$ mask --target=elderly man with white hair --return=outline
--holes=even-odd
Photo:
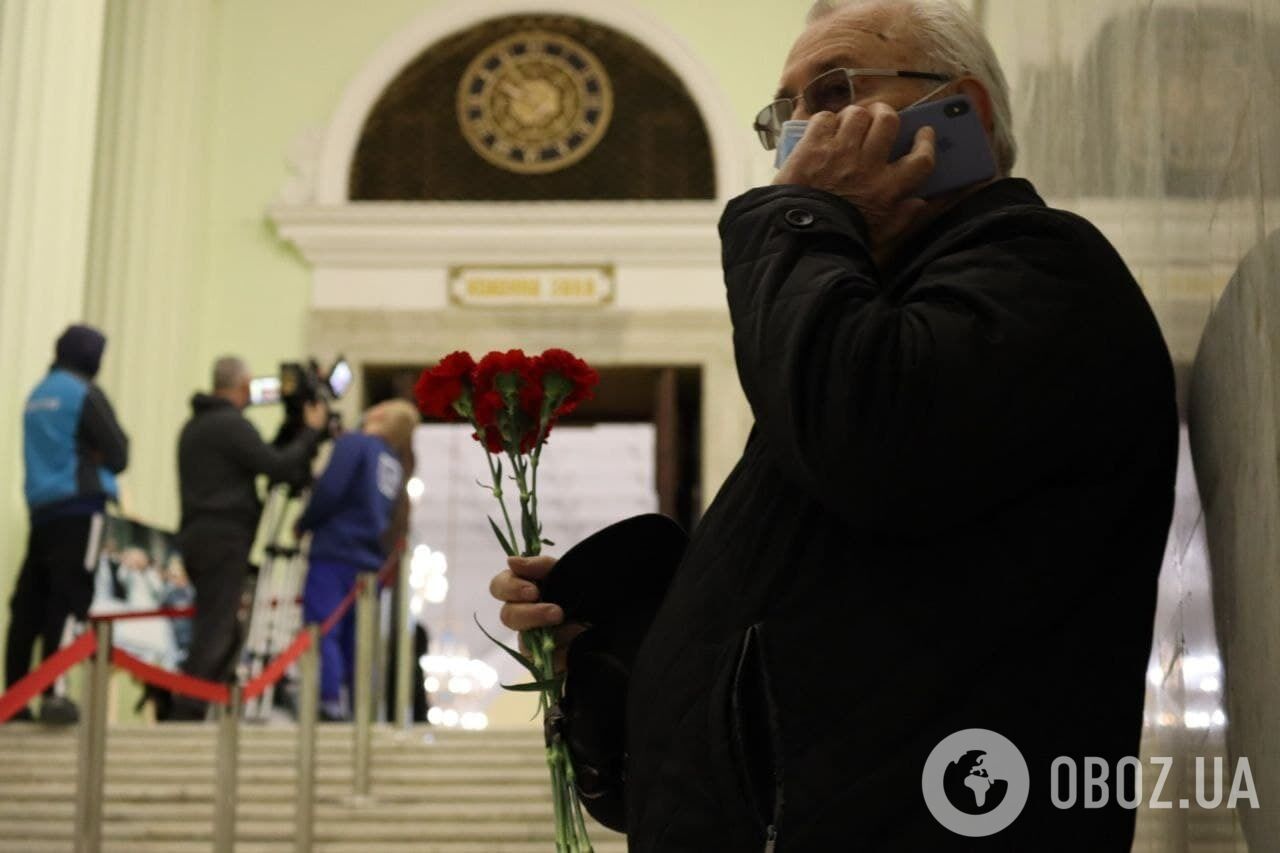
[[[724,270],[739,376],[756,421],[743,455],[702,520],[630,659],[624,737],[613,763],[579,753],[593,795],[626,803],[620,819],[633,853],[875,850],[1128,851],[1135,817],[1114,795],[1121,759],[1138,754],[1157,577],[1172,511],[1178,428],[1171,360],[1153,314],[1121,258],[1088,221],[1045,205],[1029,182],[1008,176],[1016,158],[1005,79],[979,25],[960,6],[935,0],[819,3],[787,58],[775,100],[760,113],[755,130],[772,147],[786,119],[808,119],[807,130],[774,182],[731,201],[721,221]],[[934,132],[920,130],[908,155],[890,161],[901,109],[960,93],[981,117],[999,172],[993,179],[926,201],[916,195],[935,163]],[[553,560],[514,561],[492,584],[508,625],[521,629],[565,619],[558,605],[535,600]],[[1102,760],[1114,792],[1099,808],[1086,808],[1080,781],[1086,756]],[[995,733],[1013,744],[1028,768],[986,735],[965,734],[931,757],[945,738],[971,729]],[[1051,799],[1050,776],[1059,755],[1078,768]],[[576,647],[569,647],[569,684],[573,693]]]

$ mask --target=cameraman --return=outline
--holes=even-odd
[[[229,674],[239,642],[237,618],[249,557],[261,510],[255,477],[265,475],[274,481],[292,481],[304,475],[329,416],[323,401],[304,404],[303,427],[286,446],[276,448],[265,443],[241,411],[250,403],[250,372],[242,359],[222,356],[213,367],[213,394],[196,393],[191,400],[193,414],[180,433],[178,452],[182,518],[177,542],[196,593],[196,612],[190,649],[183,668],[190,675],[219,682]],[[205,719],[205,703],[186,697],[174,697],[172,719]]]

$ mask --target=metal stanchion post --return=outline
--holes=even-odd
[[[229,701],[221,710],[217,735],[217,764],[215,781],[214,826],[214,853],[232,853],[235,845],[237,804],[238,800],[238,734],[241,711],[241,685],[233,684],[229,686]]]
[[[305,628],[311,640],[300,660],[301,677],[300,684],[297,758],[295,820],[295,853],[310,853],[313,841],[316,740],[319,694],[319,625],[310,624]]]
[[[401,555],[397,582],[398,596],[396,596],[397,617],[394,621],[397,631],[393,641],[396,645],[396,665],[394,689],[395,701],[394,723],[401,728],[408,728],[412,723],[412,709],[411,674],[417,671],[417,661],[413,660],[414,644],[414,627],[411,609],[412,589],[409,583],[409,549]]]
[[[361,573],[358,581],[361,585],[356,601],[356,664],[353,682],[354,728],[354,793],[357,798],[369,797],[370,785],[370,766],[373,668],[375,656],[374,651],[376,632],[377,576],[372,573]]]
[[[75,836],[74,853],[93,853],[90,838],[90,792],[93,756],[93,745],[96,733],[92,720],[94,671],[96,664],[95,656],[87,658],[82,670],[81,701],[82,715],[78,725],[78,767],[76,789]],[[89,630],[97,631],[96,626],[90,626]]]
[[[375,619],[372,634],[372,645],[373,651],[371,667],[372,672],[371,687],[371,720],[375,723],[386,718],[385,712],[387,683],[386,674],[388,660],[386,639],[383,634],[382,615],[383,595],[380,589],[376,595]]]
[[[107,716],[107,699],[110,670],[112,625],[110,621],[99,621],[92,624],[96,637],[96,649],[84,684],[83,715],[81,722],[75,851],[79,853],[99,853],[101,845]]]

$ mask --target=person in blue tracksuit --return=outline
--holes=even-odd
[[[24,491],[31,518],[27,552],[12,595],[6,650],[6,686],[11,686],[28,674],[36,639],[41,638],[44,659],[58,650],[68,617],[84,620],[93,596],[94,573],[105,505],[118,496],[115,476],[125,470],[130,445],[105,394],[94,383],[107,340],[100,331],[85,325],[72,325],[56,340],[54,365],[27,398],[24,416]],[[41,702],[41,719],[48,722],[73,722],[79,717],[74,703],[48,691]]]
[[[393,508],[404,487],[406,473],[400,460],[407,456],[413,430],[419,420],[416,409],[404,400],[387,401],[369,410],[361,430],[336,439],[328,465],[315,482],[307,506],[297,525],[300,532],[310,532],[309,567],[303,593],[303,615],[308,623],[323,621],[352,589],[359,573],[377,571],[388,556],[383,534],[390,523]],[[344,687],[349,695],[354,667],[354,609],[350,610],[321,641],[321,717],[330,721],[350,717],[343,696]]]

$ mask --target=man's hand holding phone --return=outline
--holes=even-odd
[[[900,125],[899,113],[887,104],[874,103],[867,107],[852,105],[835,114],[827,112],[814,114],[804,135],[777,174],[775,183],[805,185],[846,198],[860,210],[870,230],[873,251],[897,244],[917,223],[930,207],[929,203],[915,195],[933,171],[935,164],[934,129],[926,125],[917,132],[912,149],[897,161],[889,162]]]

